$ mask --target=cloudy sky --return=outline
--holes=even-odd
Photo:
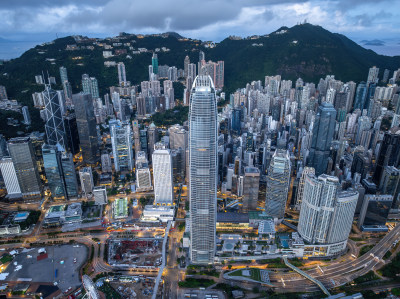
[[[357,41],[375,39],[400,42],[400,0],[327,0],[323,1],[267,0],[203,0],[199,1],[187,0],[0,0],[0,37],[15,40],[24,40],[45,41],[69,34],[82,34],[102,37],[115,35],[122,31],[133,33],[149,33],[173,31],[189,37],[218,41],[229,35],[237,35],[244,36],[269,33],[283,26],[292,26],[305,20],[313,24],[320,25],[331,31],[342,33]]]

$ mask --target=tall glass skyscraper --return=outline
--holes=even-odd
[[[98,147],[97,136],[96,123],[92,101],[92,97],[90,94],[80,93],[73,95],[73,100],[75,108],[76,119],[78,130],[81,150],[82,150],[83,161],[90,163],[94,162],[97,158]]]
[[[111,138],[114,160],[115,170],[118,171],[130,171],[133,169],[134,161],[132,145],[132,134],[131,127],[129,122],[122,122],[119,120],[113,120],[109,122]]]
[[[267,175],[266,198],[265,211],[269,216],[280,219],[284,219],[284,213],[288,194],[290,175],[290,160],[287,150],[277,149],[274,154],[271,160]]]
[[[315,118],[315,123],[313,129],[311,146],[308,159],[308,164],[315,169],[315,173],[318,175],[325,173],[327,169],[329,154],[330,156],[330,148],[332,140],[334,135],[336,120],[336,111],[332,104],[326,102],[319,106],[317,114]]]
[[[158,73],[158,58],[157,54],[154,53],[152,57],[152,67],[153,73],[157,75]]]
[[[57,146],[52,145],[44,144],[42,148],[43,161],[44,165],[45,172],[49,188],[54,199],[65,199],[66,197],[62,176],[62,169],[60,169],[60,156],[58,152]]]
[[[210,76],[197,76],[192,87],[189,114],[189,189],[191,226],[190,224],[191,241],[190,254],[192,262],[196,264],[208,264],[213,263],[215,251],[216,219],[217,165],[217,104],[214,85]]]
[[[47,139],[47,143],[50,145],[55,145],[60,144],[65,150],[67,145],[66,142],[66,137],[64,124],[63,117],[63,106],[62,99],[60,99],[61,93],[58,93],[52,89],[50,84],[45,84],[45,90],[43,93],[43,97],[45,106],[45,110],[47,119],[45,124],[45,128]]]

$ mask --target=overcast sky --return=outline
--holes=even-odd
[[[184,0],[0,0],[0,37],[11,39],[51,40],[57,36],[64,36],[68,34],[79,34],[102,37],[115,35],[122,31],[133,33],[156,33],[168,31],[175,31],[187,37],[218,41],[229,35],[237,35],[244,36],[269,33],[283,26],[292,26],[305,20],[313,24],[320,25],[331,31],[342,33],[355,40],[368,39],[400,39],[400,0],[343,0],[329,1],[255,0],[204,0],[200,1]]]

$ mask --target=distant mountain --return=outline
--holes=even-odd
[[[174,32],[154,35],[137,35],[125,33],[112,39],[100,39],[97,44],[95,39],[66,37],[58,39],[53,42],[38,46],[25,52],[22,56],[0,65],[0,74],[8,74],[0,76],[0,85],[6,85],[9,96],[23,102],[27,105],[32,105],[31,92],[43,89],[34,83],[34,76],[44,71],[55,77],[59,83],[59,66],[67,67],[69,80],[71,81],[73,92],[81,91],[81,75],[86,73],[98,79],[101,95],[108,91],[107,87],[117,83],[117,71],[115,67],[105,67],[104,61],[125,62],[127,79],[136,84],[148,79],[148,66],[151,62],[152,51],[164,47],[170,50],[158,52],[159,65],[168,65],[183,68],[184,57],[188,54],[192,63],[198,63],[200,49],[205,52],[206,60],[225,60],[225,91],[229,93],[254,80],[263,80],[266,75],[281,75],[283,79],[295,80],[299,77],[306,81],[317,83],[320,78],[330,74],[343,81],[359,82],[367,79],[368,69],[373,66],[379,67],[382,73],[384,68],[394,70],[400,67],[400,56],[391,57],[376,54],[374,51],[365,49],[343,35],[329,32],[322,27],[304,23],[290,28],[283,27],[269,34],[242,39],[234,37],[227,38],[212,48],[198,40],[186,39]],[[113,53],[118,49],[126,49],[130,57],[125,54],[104,59],[105,44],[112,46]],[[132,54],[132,49],[147,48],[148,53]],[[66,50],[68,45],[76,45],[81,48],[77,50]]]

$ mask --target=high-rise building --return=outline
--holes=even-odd
[[[302,171],[298,186],[297,190],[296,199],[296,209],[300,210],[301,206],[301,202],[303,198],[304,194],[304,185],[307,175],[311,174],[315,174],[315,169],[311,167],[304,167],[304,168]]]
[[[358,227],[364,231],[387,231],[386,223],[392,204],[393,200],[393,196],[389,195],[381,195],[365,194],[358,222]]]
[[[79,174],[81,186],[82,193],[87,197],[92,194],[94,186],[92,170],[93,169],[89,166],[90,167],[83,167],[79,170]]]
[[[332,104],[324,102],[320,105],[317,112],[313,129],[311,146],[309,154],[308,166],[314,167],[316,175],[319,175],[326,172],[328,163],[328,159],[330,154],[330,148],[332,140],[334,135],[336,119],[336,111]]]
[[[12,159],[8,157],[3,157],[0,161],[0,169],[5,185],[7,191],[8,197],[17,197],[21,196],[21,188],[20,188],[18,180]]]
[[[245,167],[244,170],[243,193],[243,199],[242,208],[243,212],[254,211],[257,209],[258,205],[259,183],[260,181],[260,172],[258,168],[254,167]]]
[[[126,76],[125,66],[123,62],[119,62],[117,65],[118,75],[119,85],[122,86],[126,86],[127,83]]]
[[[309,244],[329,244],[332,246],[326,248],[327,256],[344,251],[351,228],[358,197],[358,192],[354,191],[344,191],[338,192],[339,185],[339,181],[337,177],[329,176],[324,174],[316,177],[312,173],[306,176],[299,220],[298,231],[301,237]]]
[[[24,120],[24,122],[26,125],[30,125],[31,123],[31,118],[29,112],[29,110],[27,106],[23,106],[22,108],[22,112]]]
[[[354,110],[357,109],[363,110],[364,109],[367,97],[367,93],[368,87],[367,83],[363,82],[360,82],[357,87],[356,92],[354,103]]]
[[[152,186],[151,181],[150,169],[149,166],[148,161],[146,157],[146,153],[142,151],[138,151],[136,157],[136,170],[135,168],[136,178],[137,190],[150,190]]]
[[[132,145],[132,136],[131,127],[129,122],[122,122],[119,120],[111,120],[109,123],[112,147],[113,151],[114,163],[116,171],[132,171],[134,164],[134,159]]]
[[[29,137],[21,137],[17,138],[13,138],[8,141],[8,147],[14,166],[18,180],[20,186],[23,199],[37,199],[41,197],[42,193],[42,186],[38,170],[38,166],[36,162],[35,154],[32,143]]]
[[[397,130],[397,128],[393,128],[387,132],[385,132],[384,137],[381,144],[380,149],[378,156],[376,160],[376,167],[375,171],[373,175],[373,180],[375,184],[379,184],[385,166],[390,166],[399,167],[400,159],[400,134]]]
[[[277,149],[272,157],[267,173],[266,196],[265,211],[269,216],[280,219],[283,219],[285,210],[288,193],[290,178],[291,165],[289,156],[287,151],[282,149]]]
[[[186,79],[188,76],[188,65],[190,64],[190,60],[189,56],[186,56],[184,60],[184,75]]]
[[[112,165],[110,155],[106,152],[101,154],[101,160],[102,172],[108,173],[106,172],[112,172]]]
[[[71,113],[63,117],[66,137],[66,149],[74,155],[75,155],[80,152],[79,151],[79,136],[76,117],[75,113]]]
[[[379,187],[381,194],[390,195],[392,195],[394,199],[393,202],[392,208],[393,208],[397,209],[399,204],[400,204],[398,197],[398,196],[400,189],[400,171],[399,169],[394,167],[395,166],[385,166],[384,169],[380,182]]]
[[[53,199],[66,199],[66,192],[64,188],[64,183],[63,183],[60,155],[59,149],[54,145],[44,144],[42,148],[43,162],[48,185],[52,195]]]
[[[6,90],[5,86],[0,85],[0,100],[6,100],[8,99]]]
[[[177,124],[168,128],[169,135],[170,147],[172,149],[180,149],[178,148],[186,149],[188,145],[188,132],[181,126]]]
[[[378,68],[375,66],[373,66],[373,67],[369,69],[368,77],[367,81],[367,85],[371,84],[372,83],[378,83],[379,68]]]
[[[68,80],[67,69],[63,66],[62,65],[59,69],[60,74],[61,84],[66,83],[64,82],[68,82]]]
[[[153,73],[157,75],[158,73],[158,57],[156,53],[154,53],[152,57],[152,69]]]
[[[86,94],[88,93],[91,94],[92,98],[96,99],[99,98],[99,93],[98,82],[96,78],[94,77],[89,77],[89,75],[85,74],[83,74],[82,77],[82,85],[83,93]]]
[[[78,191],[79,193],[77,178],[72,154],[67,152],[62,152],[61,155],[61,166],[63,179],[67,198],[70,199],[79,197],[78,196]]]
[[[107,204],[108,200],[107,196],[107,192],[106,187],[102,186],[97,186],[99,187],[94,187],[93,192],[94,199],[96,204],[99,205],[103,205]]]
[[[216,223],[216,202],[217,180],[217,105],[214,85],[210,76],[197,76],[193,84],[190,97],[189,120],[189,188],[190,210],[190,226],[191,240],[190,253],[191,261],[196,264],[208,264],[213,263],[215,251]]]
[[[173,179],[172,158],[170,150],[158,142],[155,146],[155,149],[152,155],[153,170],[154,188],[155,200],[155,204],[162,205],[172,205],[174,200],[173,191]]]
[[[92,101],[92,96],[89,94],[80,93],[73,95],[73,100],[74,104],[79,137],[83,160],[88,163],[92,163],[97,160],[98,145],[97,136],[96,123]]]
[[[46,114],[47,120],[46,118],[45,128],[47,139],[47,143],[50,145],[61,145],[65,150],[67,146],[66,141],[66,136],[63,117],[63,111],[62,104],[59,97],[59,93],[58,93],[52,89],[50,84],[45,84],[45,91],[43,92],[43,96],[45,107]]]

